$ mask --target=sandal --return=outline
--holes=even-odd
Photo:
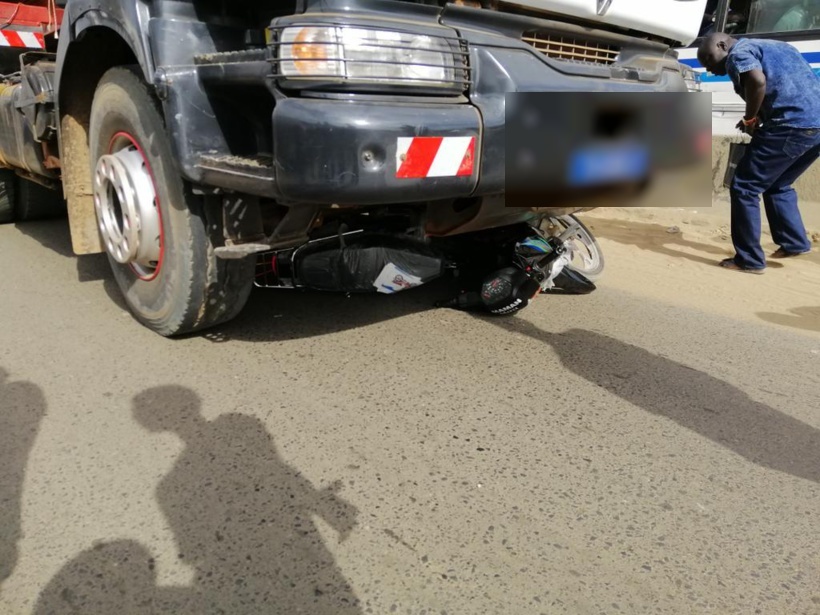
[[[808,254],[811,252],[811,249],[800,252],[788,252],[782,248],[779,248],[773,253],[769,256],[772,258],[778,259],[795,257]]]
[[[764,274],[765,268],[749,268],[743,267],[734,262],[734,258],[727,258],[720,262],[719,266],[728,270],[760,275]]]

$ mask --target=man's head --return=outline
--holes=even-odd
[[[726,75],[726,61],[729,51],[737,40],[724,33],[714,33],[707,36],[699,47],[697,56],[700,63],[710,72],[716,75]]]
[[[185,439],[188,434],[205,422],[200,412],[201,402],[199,396],[193,391],[184,386],[174,385],[165,385],[147,389],[136,395],[133,399],[133,412],[137,422],[149,431],[157,433],[167,431],[175,432]]]

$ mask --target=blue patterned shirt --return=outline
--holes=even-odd
[[[820,79],[795,47],[785,42],[757,39],[744,39],[737,42],[729,51],[726,67],[728,73],[734,85],[735,92],[743,97],[744,93],[740,81],[740,74],[756,69],[762,70],[766,78],[766,95],[759,115],[761,123],[776,126],[800,128],[820,128]]]

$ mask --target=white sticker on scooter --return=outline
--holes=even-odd
[[[422,279],[416,276],[407,273],[402,270],[393,263],[389,263],[384,268],[374,283],[378,292],[386,294],[391,294],[422,285]]]

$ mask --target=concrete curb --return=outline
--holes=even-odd
[[[730,143],[747,142],[749,138],[738,134],[738,136],[713,136],[712,143],[712,186],[713,196],[728,196],[728,190],[723,187],[723,180],[726,170],[729,154]],[[820,201],[820,164],[816,164],[806,172],[795,185],[801,201],[811,201],[816,202]]]

